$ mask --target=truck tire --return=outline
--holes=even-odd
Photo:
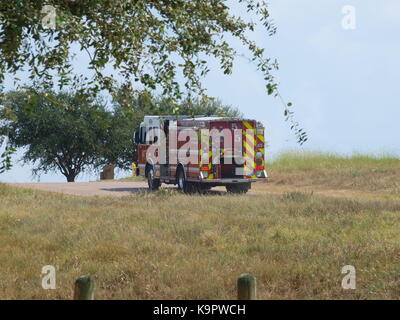
[[[158,190],[161,184],[160,180],[154,178],[154,171],[153,167],[150,167],[147,174],[148,186],[151,191],[155,191]]]
[[[234,184],[226,185],[227,192],[235,194],[243,194],[247,193],[250,188],[250,183],[241,183],[239,184]]]
[[[178,170],[177,179],[178,189],[182,191],[187,194],[191,194],[196,192],[196,189],[193,183],[187,182],[185,176],[184,171],[181,166]]]

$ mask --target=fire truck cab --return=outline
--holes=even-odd
[[[200,192],[208,190],[216,186],[225,186],[229,193],[245,193],[250,189],[253,182],[267,181],[268,177],[265,168],[265,157],[264,126],[255,120],[248,119],[198,116],[145,116],[145,117],[134,137],[137,147],[138,156],[136,174],[147,178],[149,188],[156,191],[162,183],[179,185],[177,187],[186,193]]]

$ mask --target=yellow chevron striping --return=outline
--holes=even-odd
[[[210,149],[209,154],[209,161],[208,165],[209,171],[212,170],[212,152]],[[213,174],[209,174],[208,179],[213,179],[214,175]]]
[[[255,141],[254,136],[247,134],[246,133],[245,139],[246,137],[246,141],[248,141],[252,143],[254,147],[255,145]]]
[[[256,143],[254,134],[250,134],[246,132],[244,134],[245,138],[244,145],[245,153],[244,157],[245,159],[245,163],[244,168],[246,176],[248,176],[253,173],[254,174],[254,169],[255,171],[256,164],[254,160]],[[254,129],[250,123],[246,121],[242,122],[246,128],[251,130],[255,130]],[[264,137],[260,135],[257,135],[258,139],[260,139],[260,141],[264,142]],[[260,150],[264,155],[264,149]],[[256,178],[256,175],[254,175],[253,174],[252,178]],[[250,143],[254,146],[250,146],[249,144]],[[253,168],[249,168],[249,166],[251,167]]]
[[[247,142],[244,142],[245,154],[250,155],[254,158],[255,157],[255,153],[253,148],[248,145]]]
[[[249,129],[254,129],[249,122],[245,121],[243,123],[246,128]]]

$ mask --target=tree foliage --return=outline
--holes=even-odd
[[[212,56],[219,60],[222,71],[226,74],[230,74],[236,53],[226,39],[230,36],[237,38],[250,50],[259,67],[265,74],[271,89],[274,85],[272,76],[268,74],[274,67],[270,59],[262,60],[263,50],[247,37],[246,32],[254,30],[255,24],[233,15],[224,0],[187,1],[182,0],[14,0],[1,2],[0,10],[2,25],[0,36],[0,65],[1,71],[14,73],[27,64],[33,80],[36,76],[50,84],[53,78],[51,72],[56,71],[61,77],[60,82],[70,82],[71,66],[71,44],[76,43],[89,54],[91,68],[95,74],[93,85],[94,89],[113,89],[113,76],[104,76],[102,71],[108,62],[129,82],[140,82],[145,88],[152,89],[160,87],[164,90],[164,94],[169,93],[179,96],[181,92],[176,77],[179,69],[187,80],[186,84],[187,90],[201,90],[200,76],[204,75],[209,71],[204,56]],[[271,34],[276,30],[269,21],[266,1],[250,0],[238,0],[257,15]],[[45,5],[52,5],[56,10],[56,25],[55,29],[46,27],[42,10]],[[176,62],[179,56],[180,63]]]
[[[7,140],[8,140],[6,136],[0,136],[0,174],[4,173],[6,171],[10,170],[12,167],[12,162],[11,157],[16,151],[17,150],[9,145]]]
[[[267,94],[279,96],[278,86],[272,72],[279,67],[277,61],[266,56],[263,49],[251,40],[251,35],[259,24],[263,27],[268,35],[274,35],[276,28],[269,18],[268,4],[267,0],[238,0],[236,4],[251,13],[254,18],[250,22],[244,18],[233,14],[226,0],[205,0],[199,1],[177,0],[1,0],[0,5],[0,83],[6,73],[16,76],[17,72],[26,67],[32,81],[40,81],[45,88],[51,88],[56,81],[55,74],[60,88],[69,84],[85,84],[94,94],[103,89],[115,94],[121,82],[132,90],[159,90],[162,94],[181,100],[185,91],[201,95],[205,94],[201,79],[209,72],[210,58],[216,59],[222,72],[229,75],[232,71],[234,62],[239,54],[246,53],[264,77]],[[74,57],[71,49],[73,45],[78,46],[80,50],[86,52],[90,61],[88,67],[92,72],[92,78],[73,69]],[[46,4],[56,9],[56,28],[49,28],[44,21],[48,14],[42,11]],[[301,142],[305,139],[293,119],[292,111],[284,104],[286,115]],[[236,52],[232,46],[233,40],[238,40],[243,46],[243,52]],[[111,65],[115,73],[110,74],[104,71],[107,65]],[[180,74],[185,79],[183,89],[179,82]]]

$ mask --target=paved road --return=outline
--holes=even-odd
[[[82,183],[76,182],[78,183],[11,183],[12,186],[48,191],[81,196],[124,196],[133,194],[142,191],[148,191],[147,182],[86,182]]]
[[[91,196],[120,197],[134,194],[138,192],[148,192],[147,182],[87,182],[83,183],[10,183],[9,185],[13,186],[61,193],[82,196]],[[260,194],[273,194],[278,195],[293,192],[301,192],[332,197],[336,197],[354,199],[387,200],[392,199],[398,201],[398,193],[393,194],[385,192],[371,192],[358,190],[338,189],[332,189],[320,188],[312,186],[303,186],[281,185],[268,184],[267,188],[262,188],[263,184],[258,184],[259,188],[253,188],[249,193],[253,195]],[[226,194],[225,188],[221,187],[215,187],[209,194]],[[176,188],[176,186],[163,185],[162,188]]]

